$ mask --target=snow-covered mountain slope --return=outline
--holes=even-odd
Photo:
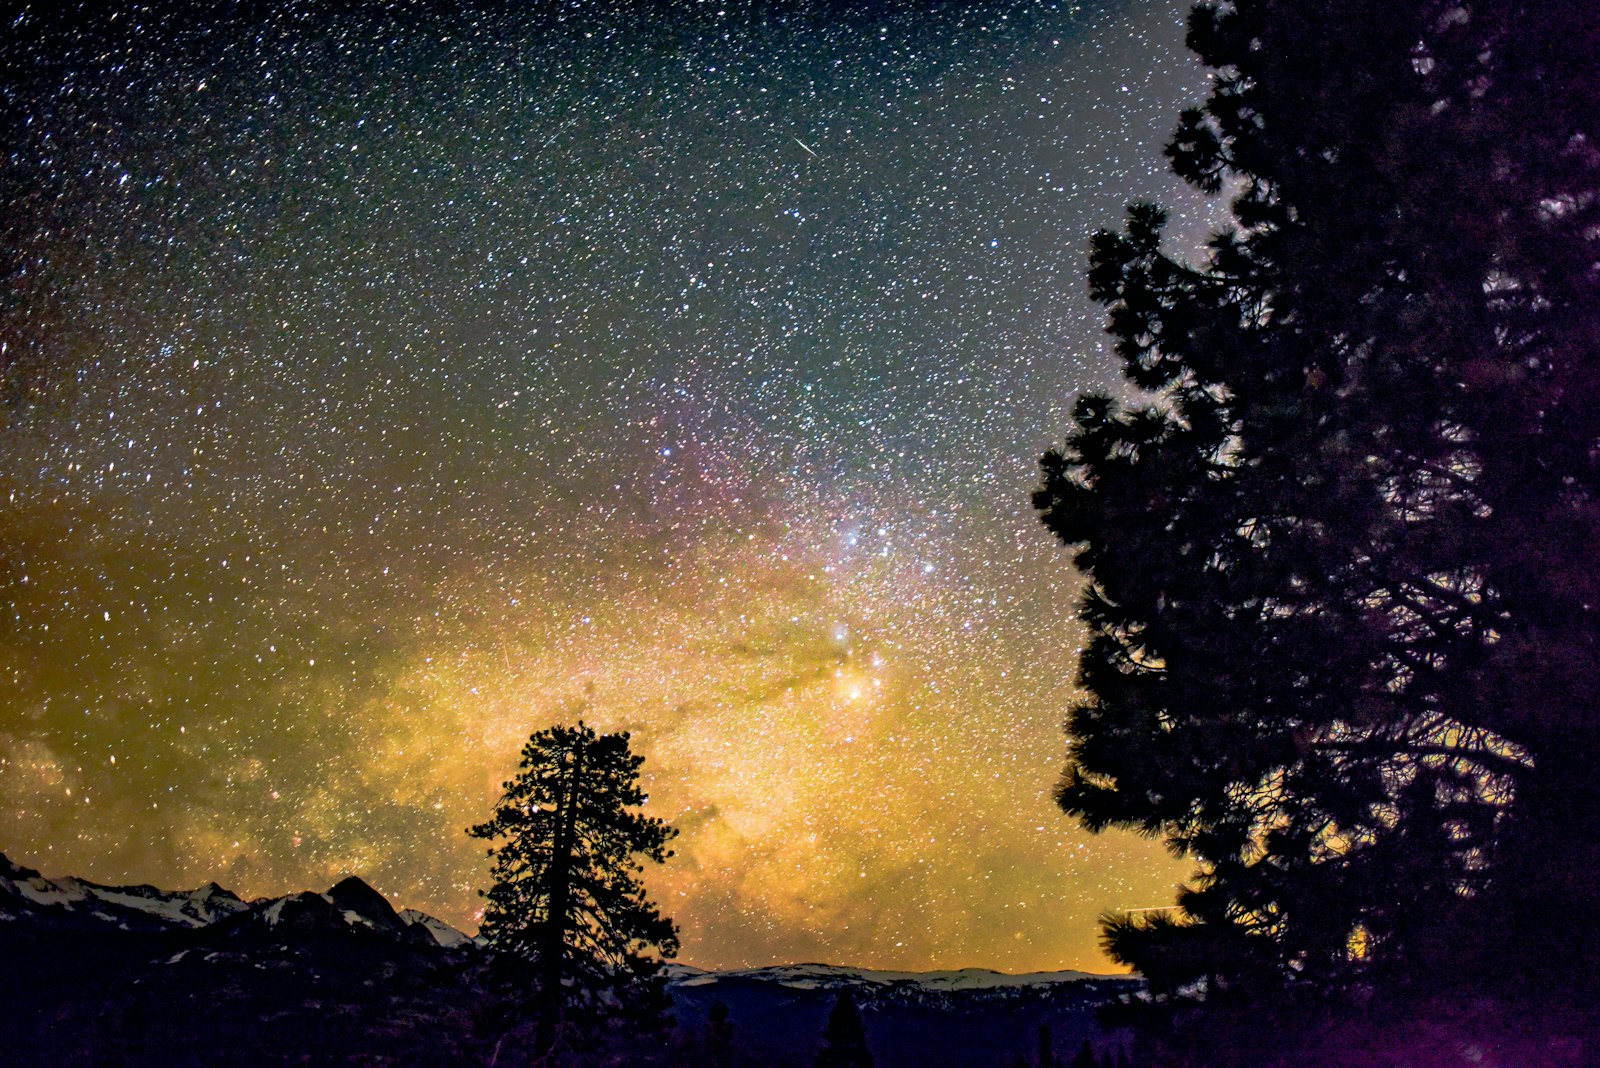
[[[473,937],[428,914],[410,908],[402,910],[398,915],[401,922],[424,930],[439,945],[446,948],[454,948],[471,943],[482,944],[481,940]]]
[[[382,894],[357,877],[351,875],[323,893],[305,892],[253,903],[250,917],[240,920],[268,928],[315,929],[342,929],[373,933],[404,942],[449,949],[482,943],[435,917],[414,909],[397,912]]]
[[[1061,1050],[1075,1050],[1096,1033],[1095,1006],[1138,989],[1141,981],[1127,976],[1096,975],[1079,971],[1008,974],[988,969],[906,972],[809,963],[711,972],[678,965],[667,965],[674,1014],[681,1029],[693,1033],[705,1030],[717,1005],[753,1062],[765,1065],[811,1064],[828,1014],[841,994],[848,992],[861,1009],[876,1064],[918,1067],[1004,1065],[1036,1047],[1040,1026],[1047,1027]]]
[[[670,982],[677,987],[698,987],[739,979],[777,984],[792,989],[833,990],[871,988],[883,989],[906,985],[924,992],[999,990],[1077,981],[1122,978],[1079,971],[1059,971],[1012,974],[981,968],[920,972],[903,972],[808,963],[711,972],[675,964],[666,966]]]
[[[52,879],[16,864],[0,853],[0,921],[28,919],[72,925],[84,923],[108,923],[127,930],[202,927],[247,910],[250,906],[228,891],[211,882],[190,891],[164,891],[149,885],[107,886],[72,877]]]
[[[0,920],[50,927],[95,927],[103,924],[130,931],[207,928],[227,920],[246,925],[361,929],[382,933],[401,940],[426,942],[450,949],[474,942],[470,936],[427,914],[410,908],[399,914],[382,895],[358,877],[350,876],[323,893],[304,892],[249,902],[212,882],[190,891],[166,891],[149,885],[107,886],[74,877],[48,878],[0,854]]]

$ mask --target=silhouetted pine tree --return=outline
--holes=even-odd
[[[1354,1000],[1384,1006],[1415,981],[1514,1000],[1535,986],[1582,1015],[1600,977],[1600,711],[1600,27],[1600,5],[1588,0],[1234,0],[1195,8],[1188,42],[1217,73],[1207,105],[1185,113],[1167,153],[1179,175],[1208,193],[1232,193],[1235,224],[1195,267],[1162,250],[1163,213],[1149,205],[1131,208],[1124,233],[1096,236],[1089,278],[1131,382],[1149,398],[1128,408],[1095,394],[1080,398],[1065,450],[1047,455],[1036,504],[1089,579],[1078,614],[1089,631],[1059,803],[1092,827],[1123,826],[1158,835],[1200,867],[1172,913],[1113,918],[1105,927],[1110,952],[1148,977],[1151,1000],[1176,1021],[1213,1018],[1229,1003],[1278,1006],[1284,1019]],[[1239,1056],[1279,1040],[1261,1017]]]
[[[708,1061],[712,1068],[730,1068],[733,1060],[733,1038],[734,1030],[726,1003],[718,1000],[709,1007],[706,1031],[706,1040]]]
[[[1039,1026],[1037,1039],[1036,1068],[1058,1068],[1058,1063],[1054,1055],[1052,1039],[1048,1024],[1042,1022]]]
[[[489,850],[496,862],[481,931],[495,950],[530,963],[535,990],[531,1006],[537,1026],[535,1045],[541,1054],[550,1051],[563,1036],[582,1036],[600,1019],[632,1016],[637,1024],[657,1021],[666,1007],[660,963],[677,952],[677,931],[645,896],[636,855],[661,863],[671,854],[665,845],[677,833],[662,821],[634,811],[646,800],[636,781],[643,758],[630,752],[628,733],[599,735],[581,722],[575,727],[556,726],[533,734],[523,748],[519,774],[510,782],[491,820],[468,830],[471,836],[505,842]]]
[[[850,992],[844,991],[839,996],[824,1029],[824,1042],[816,1061],[817,1068],[871,1068],[873,1062],[867,1048],[864,1025],[859,1011]]]

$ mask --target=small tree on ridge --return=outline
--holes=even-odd
[[[825,1043],[816,1060],[817,1068],[872,1068],[873,1061],[867,1048],[864,1024],[858,1009],[849,991],[841,992],[829,1016],[824,1032]]]
[[[660,962],[677,954],[678,940],[674,926],[645,896],[636,855],[661,863],[672,853],[665,846],[677,833],[663,821],[636,812],[646,799],[637,782],[643,758],[630,752],[628,732],[598,735],[581,721],[576,727],[556,726],[534,733],[523,748],[519,774],[509,782],[491,820],[468,829],[472,837],[505,841],[488,852],[496,859],[481,932],[496,950],[530,963],[536,986],[532,1003],[538,1052],[549,1053],[564,1033],[631,1010],[652,1009],[661,1001]]]

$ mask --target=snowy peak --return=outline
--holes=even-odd
[[[478,940],[432,916],[414,909],[404,909],[398,914],[400,921],[409,927],[423,931],[432,938],[435,943],[444,948],[456,948],[470,943],[481,944]]]
[[[240,930],[250,927],[272,929],[276,938],[314,934],[339,936],[357,933],[421,946],[452,948],[472,942],[466,935],[423,913],[415,912],[424,922],[408,919],[396,912],[383,895],[359,878],[349,877],[323,893],[306,891],[256,903]]]
[[[177,910],[183,916],[193,921],[196,926],[206,925],[247,910],[249,906],[236,895],[213,882],[209,882],[183,895],[176,903]]]
[[[473,943],[474,939],[432,916],[411,909],[399,914],[382,894],[357,876],[346,877],[324,893],[308,891],[247,903],[212,881],[190,891],[165,891],[149,885],[105,886],[74,877],[48,878],[0,854],[0,923],[10,921],[55,928],[112,927],[123,930],[146,931],[207,928],[218,924],[237,935],[248,929],[272,929],[277,937],[316,933],[373,932],[404,943],[451,949]]]
[[[439,919],[418,910],[408,909],[397,912],[385,896],[359,877],[348,876],[323,893],[303,892],[257,905],[261,922],[270,927],[286,925],[292,928],[336,928],[373,931],[408,942],[451,949],[470,944],[478,944],[476,940]]]
[[[326,895],[311,891],[302,891],[256,904],[251,918],[268,927],[299,931],[343,929],[354,925],[353,920]]]
[[[322,896],[345,912],[352,922],[362,922],[378,930],[399,931],[405,927],[395,910],[384,896],[358,877],[349,876],[333,886]]]
[[[127,930],[155,930],[178,927],[200,927],[245,910],[249,907],[234,895],[211,882],[192,891],[165,891],[146,884],[124,886],[102,885],[74,877],[48,879],[32,869],[16,864],[0,853],[0,919],[26,919],[59,926],[108,923]]]
[[[196,917],[212,920],[219,918],[217,914],[229,914],[242,910],[247,906],[237,895],[213,882],[209,882],[187,894],[187,905],[194,909]]]

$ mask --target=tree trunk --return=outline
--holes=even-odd
[[[545,1054],[554,1046],[562,1012],[562,984],[565,961],[565,935],[571,903],[571,861],[574,848],[578,785],[583,769],[584,748],[581,741],[574,749],[562,779],[556,813],[556,832],[552,845],[548,879],[547,914],[540,934],[537,964],[538,985],[536,1008],[538,1053]]]

